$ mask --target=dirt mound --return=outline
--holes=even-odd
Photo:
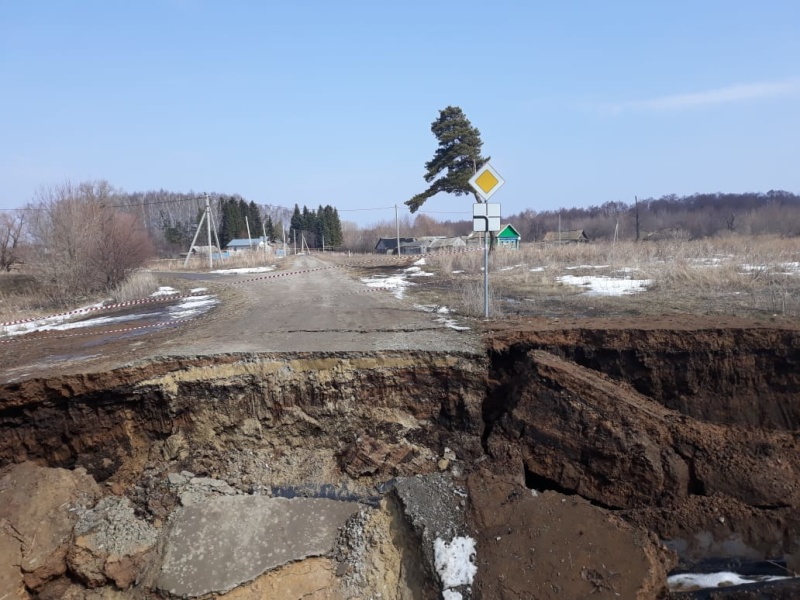
[[[577,496],[565,496],[556,492],[533,492],[521,485],[481,471],[469,478],[470,511],[478,534],[478,570],[474,588],[478,597],[502,600],[580,598],[650,600],[664,593],[667,573],[676,558],[645,529],[633,527],[612,513],[595,507]]]

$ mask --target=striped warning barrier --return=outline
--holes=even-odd
[[[28,335],[15,336],[8,339],[1,339],[0,344],[7,344],[26,341],[35,341],[61,339],[94,335],[101,335],[121,333],[158,327],[177,325],[201,318],[201,316],[175,320],[122,328],[98,330],[85,331],[68,334],[60,334],[54,333],[50,334]]]
[[[0,328],[33,322],[44,321],[56,318],[69,317],[96,312],[112,310],[137,305],[172,301],[178,299],[208,295],[207,292],[198,293],[180,294],[173,294],[139,299],[99,306],[91,306],[46,316],[33,317],[0,323]]]

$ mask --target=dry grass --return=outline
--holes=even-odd
[[[157,279],[152,273],[145,271],[138,271],[131,275],[130,277],[111,292],[111,296],[115,302],[124,302],[144,298],[150,295],[158,289],[159,284]]]
[[[756,317],[777,315],[800,316],[800,240],[787,238],[732,236],[695,241],[678,241],[627,243],[598,243],[560,246],[539,244],[524,245],[520,250],[497,249],[490,257],[490,279],[497,307],[495,315],[501,312],[553,316],[575,316],[646,315],[678,313],[734,315]],[[430,255],[427,265],[449,283],[440,287],[451,289],[446,299],[458,312],[473,313],[473,300],[463,298],[464,283],[482,281],[483,256],[481,252]],[[585,289],[560,282],[559,278],[565,275],[586,275],[618,278],[650,280],[647,290],[641,293],[609,297],[585,294]]]
[[[223,259],[213,258],[213,269],[253,268],[273,265],[281,259],[272,254],[266,254],[262,251],[241,251],[233,254],[229,257]],[[207,272],[209,268],[208,256],[192,256],[184,268],[185,259],[161,259],[152,261],[148,266],[148,270],[159,272]]]

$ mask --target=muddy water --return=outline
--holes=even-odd
[[[535,485],[581,496],[666,539],[686,562],[717,557],[793,561],[800,550],[800,450],[796,432],[800,426],[800,337],[797,332],[765,329],[686,332],[584,329],[540,332],[494,339],[485,359],[468,354],[422,352],[254,354],[179,358],[134,365],[106,373],[24,381],[0,387],[0,465],[31,460],[52,466],[84,467],[96,478],[127,494],[143,512],[162,519],[170,506],[156,482],[164,473],[185,471],[222,479],[244,493],[312,495],[315,488],[332,497],[379,498],[383,484],[395,477],[434,472],[447,447],[467,469],[477,462]]]

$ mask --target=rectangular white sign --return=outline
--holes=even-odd
[[[473,232],[497,232],[501,230],[501,205],[497,203],[475,203],[473,206]]]

